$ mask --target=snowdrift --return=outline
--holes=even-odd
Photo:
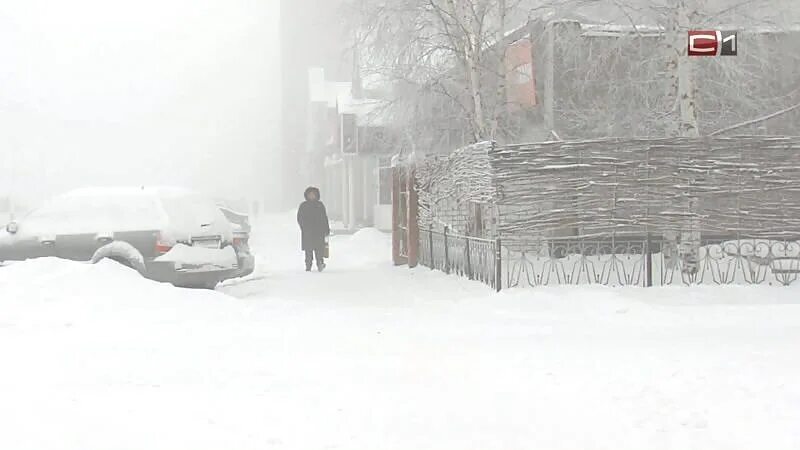
[[[321,274],[303,272],[297,227],[292,216],[263,217],[255,242],[268,265],[253,280],[211,292],[178,289],[143,279],[133,271],[109,261],[93,265],[50,259],[27,261],[0,268],[0,449],[132,450],[308,448],[382,449],[655,449],[796,449],[800,438],[800,363],[800,303],[797,288],[723,287],[628,289],[593,286],[513,289],[497,294],[483,285],[424,268],[402,269],[390,265],[390,236],[367,228],[351,236],[333,236],[331,270]]]
[[[183,290],[174,286],[145,279],[135,270],[110,260],[102,260],[95,264],[65,260],[56,258],[39,258],[0,266],[0,307],[6,314],[13,312],[14,304],[37,302],[55,302],[104,303],[110,306],[122,306],[128,304],[142,305],[149,303],[161,303],[185,298]]]

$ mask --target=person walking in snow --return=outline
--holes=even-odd
[[[326,238],[330,233],[330,228],[325,206],[320,199],[320,192],[318,188],[314,187],[308,187],[304,193],[305,200],[300,204],[297,214],[297,221],[301,230],[302,249],[305,253],[305,263],[306,271],[310,271],[314,260],[316,258],[317,267],[320,272],[325,269],[324,255],[326,243]]]

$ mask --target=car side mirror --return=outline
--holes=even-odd
[[[17,222],[16,221],[12,221],[8,223],[6,227],[6,231],[10,234],[15,234],[19,231],[19,226]]]

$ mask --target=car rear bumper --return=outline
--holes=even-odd
[[[238,269],[224,269],[207,266],[201,267],[187,267],[175,262],[161,261],[150,261],[146,263],[146,273],[142,274],[147,278],[160,282],[169,283],[179,287],[196,288],[206,288],[211,287],[224,280],[230,278],[235,277]]]

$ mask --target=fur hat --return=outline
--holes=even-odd
[[[304,193],[304,197],[307,201],[309,198],[309,196],[312,192],[316,194],[316,197],[319,201],[320,197],[320,192],[318,188],[311,186],[307,188],[306,189]]]

